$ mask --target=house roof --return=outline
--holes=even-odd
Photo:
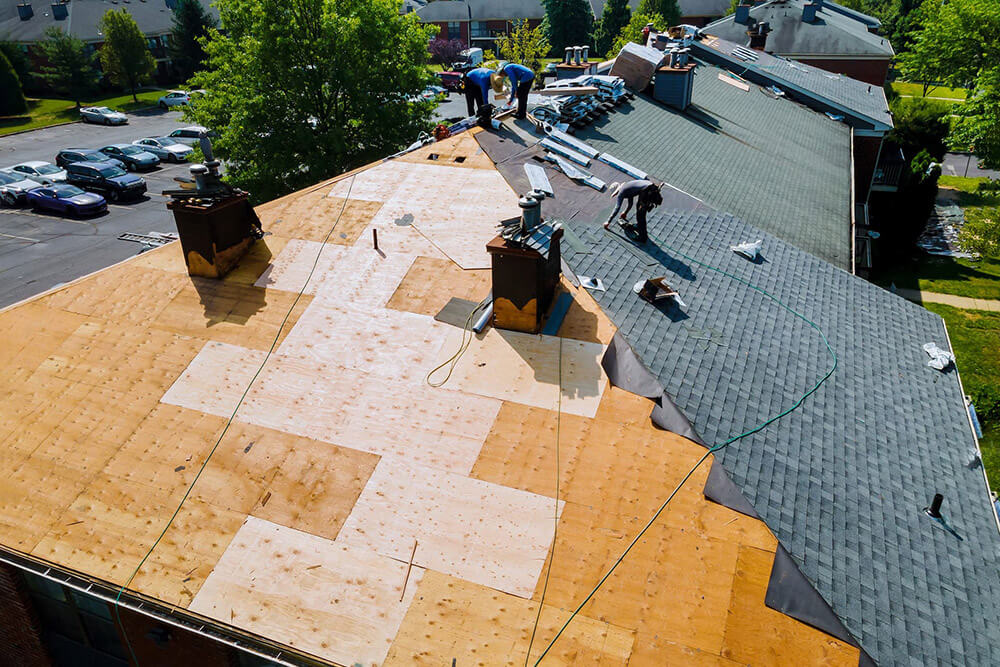
[[[956,371],[942,373],[928,367],[923,343],[949,344],[942,318],[797,248],[774,235],[665,186],[665,203],[649,217],[650,244],[640,246],[600,227],[610,207],[601,205],[599,194],[558,177],[552,180],[556,196],[543,202],[543,213],[567,226],[563,258],[577,275],[600,278],[605,289],[591,292],[643,366],[649,370],[706,445],[723,442],[788,409],[822,379],[821,386],[788,415],[720,451],[718,459],[737,490],[726,503],[763,518],[791,558],[776,557],[775,570],[805,575],[795,586],[772,572],[767,603],[802,618],[813,590],[832,608],[832,617],[812,613],[808,621],[855,640],[877,665],[994,664],[1000,654],[1000,578],[997,567],[998,531]],[[539,149],[506,154],[490,134],[478,139],[516,189],[524,186],[521,168]],[[652,306],[635,295],[634,284],[661,275],[679,292],[685,306]],[[936,492],[945,495],[945,517],[960,539],[922,512]],[[730,251],[733,244],[761,239],[763,260],[754,263]],[[636,367],[623,367],[622,375],[639,377]],[[598,177],[613,178],[604,168]]]
[[[678,0],[681,17],[720,17],[725,15],[728,11],[731,3],[726,0]],[[607,0],[590,0],[590,4],[595,17],[601,17]],[[628,4],[633,14],[637,10],[641,0],[629,0]]]
[[[704,452],[699,444],[650,424],[648,400],[609,385],[599,363],[615,329],[588,293],[564,281],[571,303],[556,336],[490,330],[473,338],[448,377],[426,375],[463,345],[463,329],[434,318],[454,298],[479,302],[491,289],[486,247],[500,221],[518,212],[517,197],[469,131],[258,207],[266,235],[223,281],[188,277],[180,244],[174,242],[0,312],[0,363],[0,454],[7,474],[0,488],[0,555],[15,554],[54,571],[84,578],[111,599],[131,579],[122,601],[257,645],[278,647],[285,662],[302,655],[330,664],[499,663],[525,660],[532,633],[535,659],[655,509],[666,482],[679,480]],[[749,663],[778,659],[856,666],[859,650],[763,604],[778,542],[762,522],[705,499],[703,467],[551,649],[556,662],[590,664],[683,664],[702,661]]]
[[[465,0],[437,0],[434,2],[430,2],[415,11],[422,21],[429,22],[456,21],[465,21],[470,20],[469,5]]]
[[[816,67],[759,51],[752,51],[733,42],[707,34],[693,41],[691,48],[696,55],[758,84],[767,86],[775,85],[805,104],[815,109],[843,116],[853,128],[887,131],[892,128],[893,123],[884,89],[840,74],[834,74]]]
[[[750,9],[749,16],[757,22],[768,22],[771,28],[765,47],[768,52],[793,57],[815,56],[860,57],[887,59],[895,55],[890,42],[885,38],[869,32],[864,23],[823,5],[818,8],[816,21],[809,23],[802,21],[802,11],[806,0],[772,0]],[[705,27],[703,31],[745,46],[749,41],[746,35],[747,25],[735,22],[735,15],[729,15]]]
[[[728,211],[841,268],[850,270],[851,244],[850,128],[790,100],[779,98],[753,84],[737,87],[727,73],[711,65],[701,65],[695,69],[691,108],[682,113],[639,95],[628,112],[608,115],[578,132],[578,136],[597,148],[649,172],[714,207]]]
[[[21,43],[33,43],[45,39],[45,30],[54,26],[86,42],[103,42],[99,27],[101,18],[110,9],[124,9],[132,16],[144,34],[155,35],[169,33],[172,23],[172,11],[163,0],[136,1],[74,0],[64,5],[68,13],[67,19],[55,20],[49,3],[33,3],[34,16],[26,21],[20,20],[17,7],[19,0],[0,0],[0,39]],[[202,0],[203,5],[210,15],[218,19],[218,11],[211,3]]]
[[[829,0],[822,0],[822,3],[826,9],[839,13],[861,23],[870,28],[880,28],[882,24],[879,18],[861,12]]]

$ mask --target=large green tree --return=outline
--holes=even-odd
[[[71,98],[79,109],[82,100],[95,90],[100,75],[94,66],[94,54],[89,52],[84,42],[65,33],[59,27],[51,27],[46,30],[46,39],[38,44],[48,64],[42,67],[40,77],[59,93]]]
[[[989,69],[977,78],[976,84],[969,97],[957,110],[958,117],[952,135],[953,142],[961,146],[969,147],[989,168],[1000,169],[1000,66]]]
[[[21,84],[16,72],[4,53],[0,50],[0,116],[8,116],[25,113],[28,108],[22,91]]]
[[[631,18],[631,11],[627,0],[608,0],[604,7],[601,17],[595,22],[593,38],[593,45],[595,53],[604,54],[609,50],[612,44],[621,31],[629,22]]]
[[[100,27],[105,40],[100,50],[100,59],[105,72],[113,82],[130,90],[134,101],[138,102],[136,90],[155,70],[155,61],[147,46],[147,40],[130,14],[124,8],[118,11],[109,10],[104,14],[100,22]]]
[[[27,89],[30,83],[30,64],[27,55],[22,49],[21,45],[8,41],[0,41],[0,52],[3,52],[13,67],[23,87]]]
[[[636,11],[637,14],[655,15],[662,17],[665,22],[662,29],[679,24],[681,15],[677,0],[641,0]]]
[[[229,181],[252,192],[256,201],[265,201],[383,157],[409,144],[431,124],[432,103],[411,100],[431,79],[426,66],[428,41],[435,28],[421,25],[413,14],[400,16],[396,0],[217,0],[224,33],[212,29],[206,45],[207,67],[194,75],[192,85],[210,92],[195,105],[185,108],[185,117],[219,132],[214,147],[227,166]]]
[[[631,16],[629,23],[623,27],[613,42],[605,57],[609,59],[615,58],[624,46],[629,42],[642,43],[642,30],[647,24],[652,23],[654,27],[660,30],[664,30],[667,26],[665,19],[661,16],[653,14],[645,14],[637,12]]]
[[[169,44],[169,50],[173,66],[178,74],[187,81],[202,65],[206,58],[206,54],[200,42],[207,38],[209,29],[217,27],[217,21],[205,9],[199,0],[178,0],[174,8]]]
[[[508,35],[502,37],[497,40],[495,47],[500,58],[526,66],[537,73],[541,70],[542,60],[549,52],[551,48],[541,27],[532,29],[526,19],[515,23],[514,30]]]
[[[541,0],[546,12],[542,24],[543,31],[552,47],[555,54],[561,56],[566,46],[584,45],[588,42],[592,33],[594,17],[588,0]]]

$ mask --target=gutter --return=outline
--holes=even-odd
[[[856,214],[855,212],[856,206],[855,159],[854,150],[854,128],[850,126],[850,241],[849,245],[850,249],[850,273],[856,276]]]

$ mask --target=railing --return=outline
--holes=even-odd
[[[900,182],[904,164],[902,163],[895,163],[891,164],[879,164],[876,168],[872,185],[886,187],[898,187]]]

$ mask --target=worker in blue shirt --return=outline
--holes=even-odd
[[[535,76],[532,70],[522,65],[514,63],[507,63],[500,66],[497,73],[499,77],[509,77],[511,84],[511,91],[508,104],[513,105],[516,96],[518,105],[515,118],[522,119],[526,118],[527,99]]]
[[[467,101],[468,115],[469,117],[476,115],[478,109],[486,106],[489,102],[489,93],[491,85],[491,78],[495,71],[485,67],[481,67],[470,70],[466,72],[463,78],[464,89]]]

